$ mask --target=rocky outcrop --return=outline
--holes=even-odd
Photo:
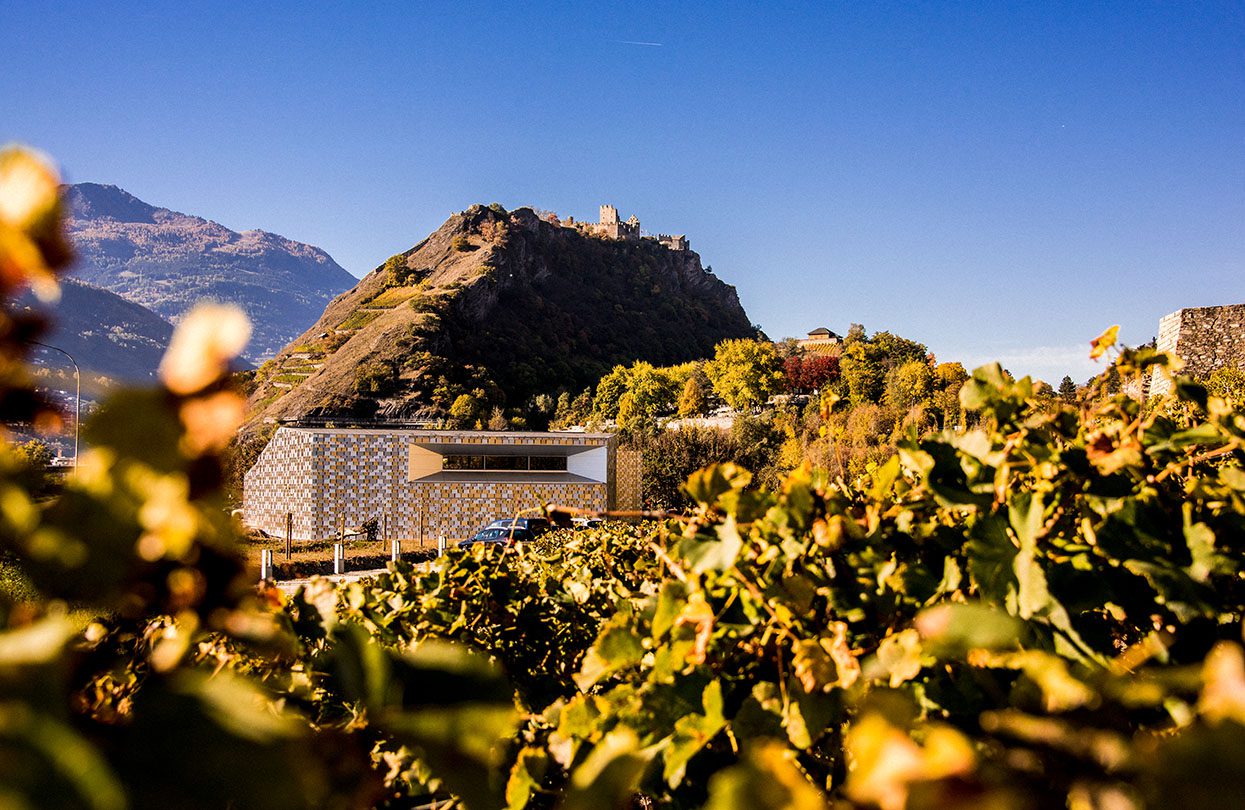
[[[670,249],[650,239],[619,241],[597,237],[543,220],[527,207],[509,213],[497,207],[475,206],[451,218],[415,247],[390,259],[332,302],[315,324],[264,367],[252,404],[257,420],[309,416],[405,416],[445,412],[462,393],[515,408],[536,394],[583,390],[614,365],[641,359],[664,365],[710,356],[719,340],[756,334],[733,289],[703,267],[695,251]]]

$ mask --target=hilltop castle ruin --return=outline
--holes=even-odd
[[[640,222],[634,214],[623,222],[616,207],[609,204],[601,204],[599,211],[599,221],[595,223],[576,222],[572,216],[559,223],[566,227],[573,228],[602,237],[622,241],[631,241],[644,239],[653,240],[673,251],[686,251],[690,249],[689,242],[685,235],[658,234],[654,236],[641,232]]]

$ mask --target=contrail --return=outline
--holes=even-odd
[[[628,44],[641,46],[658,47],[662,47],[664,43],[641,41],[634,41],[618,40],[617,43],[622,44]]]

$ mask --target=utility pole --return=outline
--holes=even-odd
[[[80,405],[80,371],[75,359],[65,350],[42,342],[31,340],[32,344],[59,352],[67,357],[73,365],[75,373],[75,384],[76,388],[75,395],[74,428],[74,457],[73,466],[76,471],[78,461],[79,443]]]

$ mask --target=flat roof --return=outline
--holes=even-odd
[[[466,443],[488,444],[500,443],[487,441],[507,438],[535,440],[544,438],[561,439],[586,439],[600,441],[607,441],[617,435],[610,433],[591,433],[580,431],[550,431],[546,432],[528,431],[443,430],[397,426],[389,427],[349,427],[335,428],[304,426],[282,425],[278,429],[317,434],[392,434],[415,435],[428,442],[446,441],[457,444]]]

